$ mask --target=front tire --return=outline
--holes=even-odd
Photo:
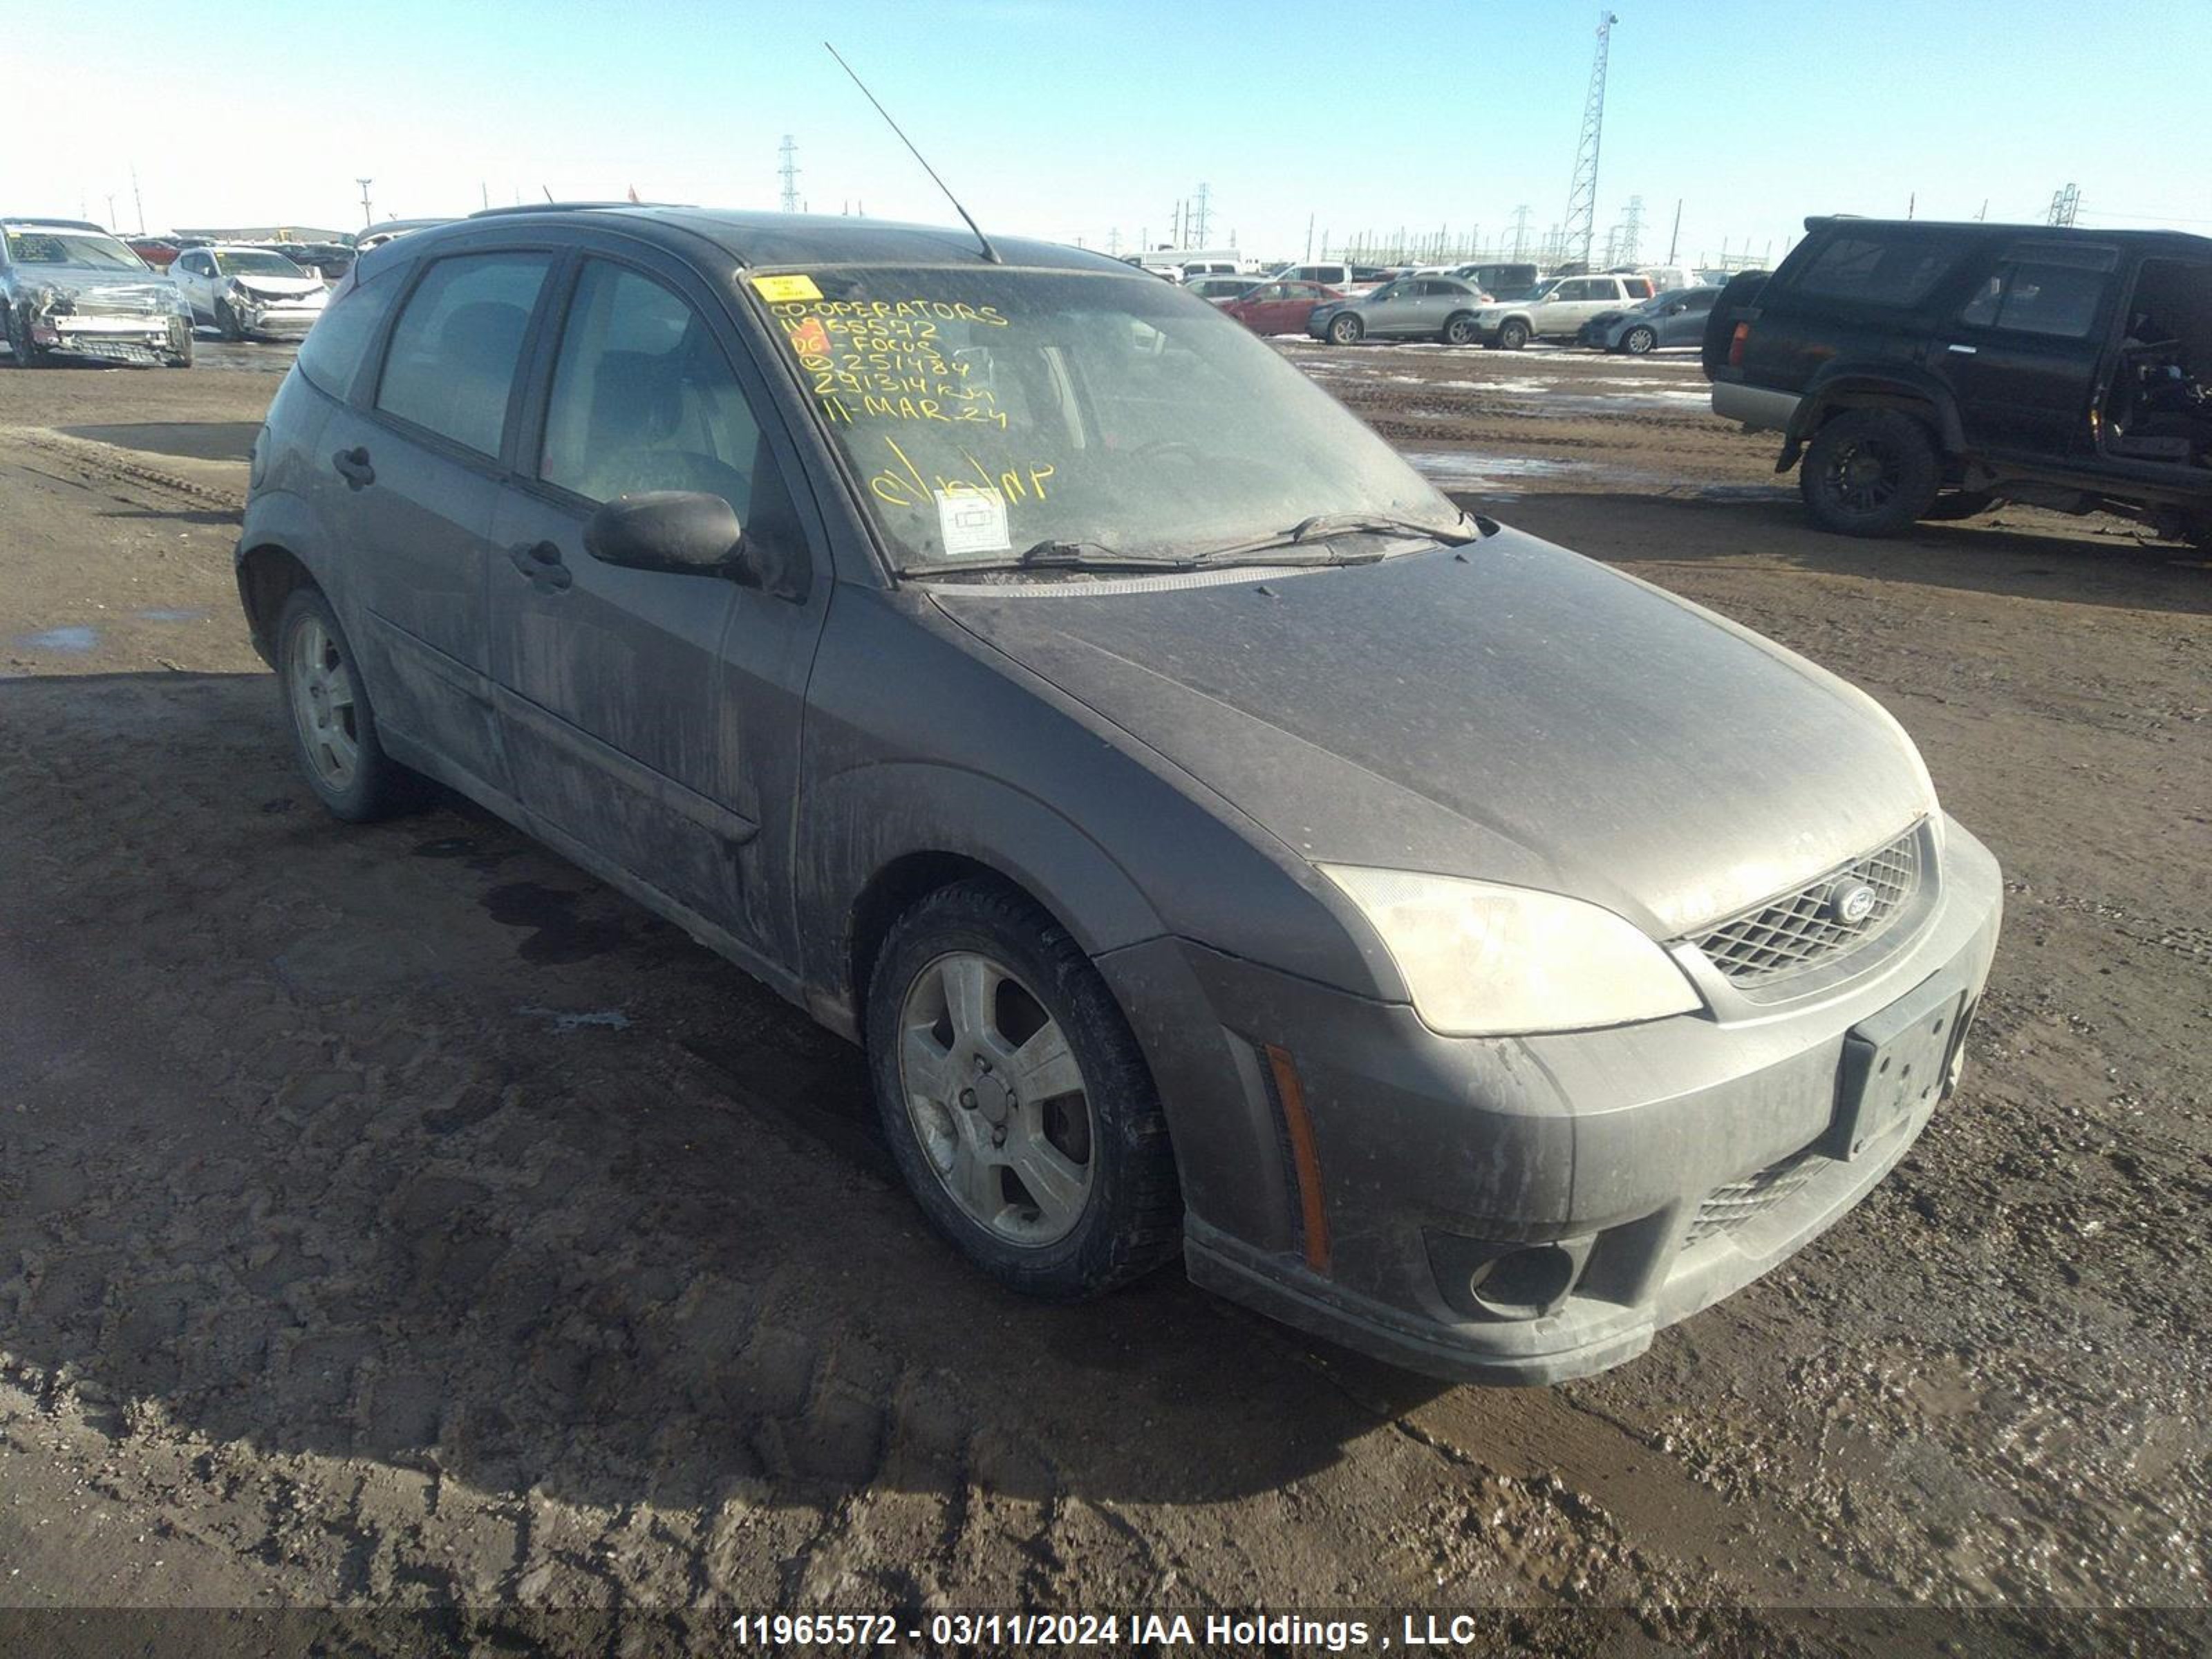
[[[46,366],[49,360],[47,351],[29,343],[27,325],[11,307],[7,312],[5,334],[9,348],[9,363],[16,368],[33,368]]]
[[[1498,329],[1498,343],[1500,349],[1510,351],[1518,351],[1526,346],[1530,337],[1528,324],[1518,319],[1509,319]]]
[[[1358,343],[1363,337],[1364,331],[1361,319],[1355,316],[1345,315],[1332,319],[1328,326],[1328,337],[1332,343],[1340,346],[1348,346]]]
[[[239,343],[245,340],[246,335],[238,322],[234,311],[227,302],[217,301],[215,308],[216,323],[222,340],[227,343]]]
[[[392,815],[416,803],[421,779],[387,757],[380,743],[373,705],[347,637],[324,595],[310,586],[294,590],[281,611],[276,629],[276,660],[280,692],[295,738],[295,755],[310,788],[327,811],[346,822],[368,822]]]
[[[1638,325],[1628,331],[1622,340],[1621,348],[1626,354],[1638,356],[1646,355],[1655,349],[1657,343],[1655,331],[1646,325]]]
[[[1941,467],[1932,435],[1918,421],[1895,409],[1857,409],[1842,412],[1822,427],[1808,447],[1800,472],[1801,495],[1813,520],[1832,532],[1863,537],[1887,537],[1900,533],[1928,512],[1940,488]]]
[[[1170,1260],[1179,1246],[1182,1201],[1164,1111],[1127,1023],[1096,969],[1064,928],[1025,897],[993,880],[974,879],[939,890],[896,923],[869,977],[866,1027],[870,1069],[883,1131],[910,1191],[933,1225],[987,1273],[1022,1293],[1059,1301],[1091,1297],[1129,1282]]]

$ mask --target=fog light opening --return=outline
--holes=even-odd
[[[1469,1297],[1488,1314],[1504,1319],[1534,1319],[1553,1311],[1567,1298],[1581,1266],[1576,1255],[1559,1244],[1543,1244],[1510,1250],[1479,1265],[1470,1275],[1468,1285]]]

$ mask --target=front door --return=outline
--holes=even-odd
[[[673,489],[719,494],[733,506],[750,544],[790,548],[794,569],[810,568],[808,541],[787,487],[793,458],[760,415],[769,406],[737,341],[711,325],[690,278],[679,269],[587,258],[578,269],[518,487],[504,493],[494,525],[493,654],[501,721],[525,806],[543,829],[573,841],[776,963],[795,961],[790,856],[801,703],[829,584],[815,581],[804,597],[778,597],[719,576],[641,571],[600,563],[585,548],[585,528],[596,507],[623,494]]]
[[[381,721],[396,732],[505,795],[513,793],[492,712],[487,592],[492,526],[518,362],[552,261],[548,252],[517,252],[459,254],[433,261],[407,297],[393,325],[369,410],[340,406],[325,427],[314,463],[363,508],[345,517],[362,612],[354,647],[363,656]]]
[[[2118,283],[2118,249],[2115,246],[2027,239],[2008,247],[1983,278],[1953,326],[1937,343],[1931,367],[1954,387],[1970,449],[1991,453],[2030,453],[2050,459],[2086,459],[2094,451],[2090,411]]]

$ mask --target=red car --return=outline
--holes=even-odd
[[[1243,297],[1221,303],[1222,311],[1261,335],[1304,333],[1310,314],[1317,304],[1345,298],[1338,289],[1318,283],[1294,280],[1264,282]]]
[[[178,245],[166,239],[140,237],[127,239],[127,246],[150,265],[158,270],[166,270],[177,258],[180,251]]]

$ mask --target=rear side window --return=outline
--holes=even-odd
[[[489,457],[500,453],[507,404],[523,340],[549,267],[550,256],[539,252],[453,256],[434,263],[410,294],[394,326],[376,399],[376,407]]]
[[[296,365],[309,381],[333,398],[345,398],[355,383],[364,359],[400,287],[401,267],[392,267],[356,285],[331,303],[314,323],[297,352]]]
[[[1799,293],[1884,307],[1910,307],[1926,298],[1954,264],[1961,246],[1953,238],[1924,236],[1878,238],[1846,233],[1836,235],[1814,255],[1793,283]]]
[[[2054,337],[2086,338],[2094,328],[2118,263],[2116,248],[2058,246],[2046,244],[2014,246],[1960,314],[1964,324]]]

